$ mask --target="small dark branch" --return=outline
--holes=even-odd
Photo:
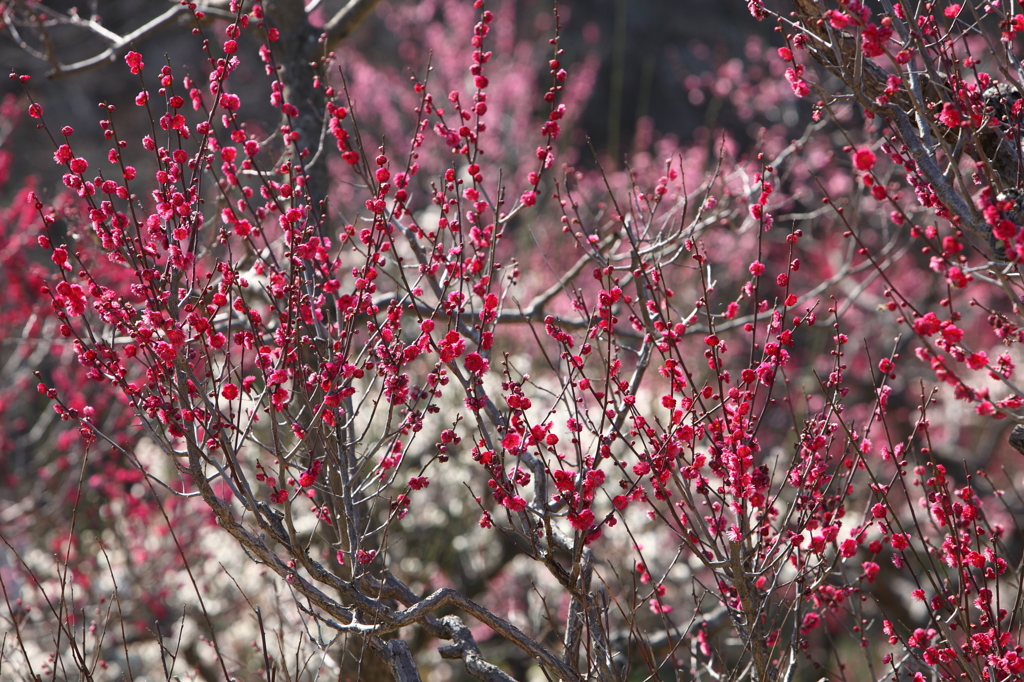
[[[509,676],[496,666],[484,660],[470,630],[458,616],[449,615],[441,619],[441,623],[447,630],[454,643],[439,649],[442,658],[454,660],[461,659],[465,664],[468,672],[476,678],[490,682],[516,682],[514,678]]]
[[[726,606],[719,606],[706,616],[696,613],[693,621],[685,632],[685,636],[689,636],[697,628],[703,629],[709,638],[716,637],[735,625],[729,610]],[[612,634],[609,644],[611,652],[625,652],[638,635],[634,630],[623,629]],[[646,644],[656,651],[672,645],[671,633],[666,630],[642,633]]]
[[[332,50],[361,24],[375,7],[380,0],[350,0],[347,5],[340,10],[324,25],[323,29],[327,36],[327,47],[328,51]]]
[[[535,306],[532,302],[525,310],[503,310],[498,316],[495,323],[499,326],[513,324],[528,324],[542,322],[548,317],[549,313],[541,306]],[[385,310],[391,303],[403,304],[403,312],[410,313],[415,312],[420,315],[430,316],[436,313],[435,308],[421,301],[409,302],[407,298],[396,292],[385,292],[374,297],[373,302],[375,306]],[[581,317],[569,318],[558,315],[551,315],[553,324],[563,329],[589,329],[592,325],[591,321]],[[641,341],[647,336],[627,326],[622,326],[614,330],[614,335],[619,338]],[[742,326],[740,323],[733,326]]]

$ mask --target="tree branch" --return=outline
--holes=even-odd
[[[122,36],[117,36],[94,22],[70,22],[74,25],[87,29],[111,44],[101,53],[69,65],[62,64],[53,56],[54,68],[46,74],[48,78],[57,79],[90,70],[114,61],[128,50],[134,42],[142,40],[163,29],[181,16],[190,12],[186,6],[176,5],[133,31]]]
[[[327,50],[331,51],[360,25],[377,5],[380,0],[351,0],[330,19],[324,25],[323,30],[327,37]]]
[[[952,186],[941,171],[933,155],[926,150],[918,134],[906,113],[897,105],[892,105],[882,111],[891,116],[901,137],[909,150],[919,168],[928,180],[940,201],[956,215],[961,218],[961,225],[977,236],[987,241],[991,230],[988,225],[975,218],[976,212]]]
[[[443,659],[461,659],[465,664],[468,672],[475,677],[486,682],[517,682],[514,678],[509,676],[496,666],[484,660],[470,630],[458,616],[450,615],[441,619],[441,623],[448,631],[454,644],[438,649]]]
[[[429,614],[444,606],[454,606],[465,611],[554,671],[563,679],[575,682],[580,682],[581,678],[574,670],[544,647],[529,637],[513,624],[496,615],[459,592],[449,588],[442,588],[405,610],[393,614],[388,629],[397,629],[420,621]]]
[[[400,639],[391,639],[374,647],[375,652],[384,660],[391,672],[396,682],[420,682],[420,677],[411,652],[406,642]]]

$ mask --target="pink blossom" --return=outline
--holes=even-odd
[[[821,616],[815,612],[812,612],[805,614],[802,620],[800,628],[800,634],[807,635],[812,631],[820,624]]]
[[[876,161],[876,155],[870,149],[862,148],[854,152],[853,159],[853,164],[858,170],[866,172],[872,169]]]
[[[227,93],[222,93],[219,99],[219,103],[221,107],[228,111],[235,111],[239,109],[240,105],[240,99],[237,94]]]
[[[466,369],[470,372],[479,376],[487,372],[490,363],[477,352],[472,352],[466,356],[464,361]]]
[[[961,118],[959,113],[953,104],[949,102],[943,104],[941,113],[939,115],[939,120],[947,126],[953,128],[961,125]]]
[[[984,350],[974,353],[967,358],[966,362],[969,368],[973,370],[977,370],[985,368],[988,363],[988,357]]]
[[[523,511],[527,505],[526,500],[519,496],[507,496],[502,501],[502,505],[511,511],[517,513]]]
[[[141,54],[134,51],[129,51],[125,56],[125,62],[130,68],[131,73],[135,74],[139,74],[144,65]]]

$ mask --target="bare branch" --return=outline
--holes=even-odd
[[[514,678],[510,677],[496,666],[484,660],[469,628],[456,616],[446,616],[440,620],[442,624],[448,630],[454,644],[438,649],[443,659],[462,659],[469,673],[479,679],[489,682],[516,682]]]
[[[336,13],[324,26],[324,32],[327,36],[327,44],[328,50],[332,50],[358,27],[378,4],[379,0],[351,0],[348,4]]]
[[[937,196],[953,213],[961,218],[961,224],[977,236],[987,240],[992,229],[976,218],[974,210],[946,179],[932,154],[925,149],[917,132],[914,128],[907,115],[898,105],[892,105],[884,111],[891,115],[901,136],[922,172],[931,184]]]
[[[420,682],[420,677],[411,652],[407,644],[402,639],[393,639],[386,642],[381,646],[373,648],[377,653],[387,664],[396,682]]]
[[[189,10],[186,6],[176,5],[132,32],[120,37],[101,53],[80,61],[67,65],[56,62],[54,69],[47,74],[48,78],[54,79],[61,78],[86,71],[114,61],[129,49],[133,42],[141,40],[158,31],[163,29]],[[106,31],[97,31],[92,21],[84,25],[98,35],[108,39],[113,35]]]
[[[36,34],[45,47],[45,53],[31,47],[20,34],[11,18],[5,15],[8,31],[21,48],[40,59],[49,62],[53,68],[46,74],[48,78],[57,79],[91,70],[114,61],[128,51],[135,42],[143,40],[153,34],[166,28],[191,12],[186,6],[177,4],[126,35],[118,35],[93,19],[85,20],[74,14],[64,15],[50,11],[46,23],[33,13]],[[69,64],[63,64],[59,58],[48,30],[50,24],[61,24],[73,26],[97,37],[109,46],[97,55]],[[200,6],[201,11],[208,17],[231,19],[235,16],[217,3]]]
[[[580,677],[575,671],[555,656],[547,649],[529,637],[513,624],[491,612],[459,592],[448,588],[442,588],[406,610],[394,613],[389,628],[396,629],[420,621],[427,615],[444,606],[455,606],[467,612],[549,668],[555,671],[564,680],[579,681]]]

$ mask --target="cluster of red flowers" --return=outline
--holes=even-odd
[[[922,389],[909,351],[971,419],[1006,420],[1024,405],[1009,347],[1024,339],[1016,319],[1024,245],[1019,201],[981,160],[962,163],[959,154],[1020,135],[1020,101],[991,103],[994,80],[960,55],[962,5],[908,19],[903,4],[879,18],[863,2],[841,0],[810,22],[779,23],[786,45],[771,53],[779,92],[826,94],[813,80],[811,58],[830,59],[825,37],[841,38],[876,79],[871,97],[855,92],[866,113],[864,130],[854,133],[844,103],[822,100],[814,106],[842,126],[842,147],[811,133],[792,143],[776,130],[744,161],[687,149],[637,156],[636,167],[617,173],[573,168],[562,145],[575,112],[558,13],[538,99],[542,114],[510,142],[498,134],[511,105],[499,87],[506,65],[491,47],[503,21],[479,0],[463,11],[470,45],[449,84],[413,78],[414,120],[404,139],[371,144],[353,102],[318,75],[327,143],[303,137],[302,110],[274,57],[279,35],[258,9],[236,2],[221,39],[204,42],[210,72],[204,84],[162,65],[151,93],[142,54],[133,50],[123,60],[140,85],[138,111],[153,111],[152,133],[137,141],[121,138],[116,107],[102,107],[107,167],[83,154],[70,126],[55,136],[53,155],[68,193],[52,205],[26,192],[39,223],[34,242],[53,265],[50,284],[33,280],[51,303],[52,336],[72,349],[93,394],[40,375],[38,390],[92,447],[127,456],[132,449],[101,402],[117,400],[145,426],[146,437],[173,461],[184,494],[197,496],[244,547],[306,596],[322,597],[314,583],[328,584],[384,624],[396,617],[381,595],[407,603],[414,590],[383,580],[361,593],[382,567],[400,574],[392,537],[423,522],[428,507],[448,505],[455,476],[471,488],[480,534],[495,527],[516,538],[516,549],[554,577],[603,650],[612,626],[634,634],[659,624],[674,638],[689,578],[709,587],[743,639],[742,653],[766,680],[821,638],[847,629],[868,652],[867,667],[910,676],[926,665],[950,679],[982,665],[1000,680],[1023,670],[1010,578],[1020,578],[1006,545],[1009,524],[985,471],[962,471],[935,454],[957,438],[932,422],[939,398]],[[261,32],[271,106],[283,117],[267,139],[247,124],[245,91],[234,87],[243,28]],[[158,476],[154,464],[130,458],[132,470],[105,464],[95,483],[110,498],[127,486],[130,515],[151,520],[158,511],[139,490]],[[925,62],[942,65],[942,99],[913,112],[945,168],[929,157],[904,108],[933,91],[919,83]],[[314,159],[336,152],[337,185],[315,196]],[[691,633],[704,666],[718,666],[708,623]],[[277,556],[232,518],[243,514],[287,551]],[[914,584],[906,604],[878,590],[892,578]],[[876,626],[899,657],[868,640]],[[1003,37],[1018,30],[1018,17],[1002,17]],[[27,112],[45,128],[44,107],[31,102]],[[638,628],[638,602],[656,619]],[[686,179],[715,167],[696,189]],[[751,1],[754,17],[769,16],[762,3]],[[295,525],[317,530],[300,542]],[[609,591],[596,596],[597,574]]]

